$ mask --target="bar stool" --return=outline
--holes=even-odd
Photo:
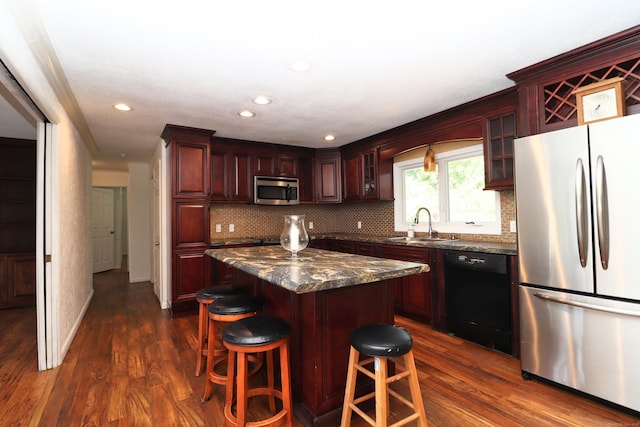
[[[217,299],[226,296],[238,294],[239,290],[229,285],[217,285],[199,290],[196,295],[196,299],[199,305],[198,322],[198,332],[197,355],[195,376],[199,376],[200,375],[204,366],[204,360],[207,356],[207,347],[206,343],[208,319],[207,318],[207,309],[209,305]]]
[[[244,426],[248,425],[252,427],[278,425],[283,422],[286,427],[292,427],[293,419],[289,357],[289,346],[291,327],[288,323],[278,317],[265,315],[259,315],[240,320],[226,326],[222,332],[223,343],[228,350],[228,367],[229,379],[226,386],[226,394],[224,410],[225,426]],[[267,364],[267,386],[248,388],[248,366],[247,353],[266,352]],[[263,395],[269,396],[269,407],[273,415],[267,419],[247,422],[248,406],[248,398]],[[276,348],[280,352],[281,389],[276,389],[274,378],[274,365],[273,352]],[[275,397],[282,401],[282,409],[276,413]],[[234,402],[236,403],[236,415],[234,415],[232,409]],[[237,365],[237,377],[233,377]]]
[[[247,295],[239,294],[222,297],[216,300],[208,306],[208,316],[209,320],[208,329],[207,350],[209,354],[213,354],[213,356],[207,358],[205,387],[204,394],[201,400],[202,404],[210,398],[213,383],[224,385],[227,383],[228,373],[222,375],[216,372],[216,367],[222,364],[227,359],[226,350],[223,346],[220,351],[215,350],[216,342],[216,322],[223,322],[228,324],[235,321],[256,315],[263,308],[263,302],[260,298]],[[263,364],[260,358],[251,356],[250,360],[254,363],[250,374],[257,372]]]
[[[351,423],[352,411],[354,411],[372,426],[381,427],[386,427],[389,410],[389,394],[412,409],[412,413],[393,425],[403,425],[414,420],[418,420],[420,426],[427,427],[426,415],[421,395],[419,383],[412,351],[412,337],[405,329],[393,325],[383,324],[373,324],[359,327],[353,330],[351,336],[351,345],[345,395],[342,414],[341,427],[348,427]],[[375,391],[354,400],[357,372],[363,373],[375,381]],[[390,388],[389,384],[406,377],[408,378],[411,396],[411,402],[398,393]],[[375,397],[376,418],[375,421],[356,405]],[[394,358],[402,359],[402,367],[396,361],[396,367],[400,367],[400,373],[389,377],[387,361]],[[369,357],[360,361],[360,353]],[[366,367],[373,363],[373,371]]]

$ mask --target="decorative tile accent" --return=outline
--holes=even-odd
[[[303,204],[288,207],[276,206],[264,206],[248,204],[213,204],[210,209],[211,239],[216,240],[235,238],[262,238],[279,236],[284,224],[283,216],[291,214],[304,214],[307,231],[311,234],[341,233],[386,236],[397,234],[394,230],[394,208],[393,201],[379,201],[334,205],[309,205]],[[461,239],[485,242],[516,243],[516,234],[509,231],[509,222],[515,219],[515,199],[513,190],[500,191],[502,219],[502,235],[457,235]],[[223,231],[216,233],[216,224],[220,224]],[[233,233],[229,232],[229,224],[233,224],[235,229]],[[362,229],[357,228],[358,221],[362,223]],[[314,228],[309,228],[309,222],[313,222]]]

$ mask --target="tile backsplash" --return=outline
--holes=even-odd
[[[279,236],[284,224],[283,214],[304,214],[306,227],[309,234],[343,233],[386,236],[394,234],[394,201],[376,201],[369,202],[328,205],[308,205],[302,204],[295,206],[267,206],[248,204],[213,204],[210,209],[211,240],[253,237],[259,238]],[[457,235],[462,239],[477,241],[515,243],[517,235],[509,231],[511,221],[515,220],[515,208],[514,191],[501,191],[502,235]],[[216,232],[216,225],[220,225],[221,232]],[[235,231],[229,231],[231,223]],[[363,228],[358,228],[358,221]],[[313,230],[309,227],[313,222]]]

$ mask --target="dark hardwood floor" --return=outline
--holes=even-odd
[[[95,296],[61,367],[45,372],[37,372],[35,312],[33,308],[0,311],[0,322],[3,331],[0,352],[0,426],[222,426],[223,387],[215,386],[210,402],[201,405],[200,400],[204,385],[204,377],[195,377],[196,315],[174,318],[159,308],[150,283],[128,284],[126,271],[116,270],[94,275]],[[640,418],[550,385],[535,381],[525,381],[521,378],[518,360],[448,335],[432,331],[429,327],[403,318],[396,321],[412,333],[415,343],[414,351],[427,415],[431,426],[640,426]],[[252,411],[263,414],[267,405],[252,401]],[[366,425],[354,415],[354,426]]]

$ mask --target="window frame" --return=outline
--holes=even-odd
[[[478,156],[483,156],[483,143],[435,154],[438,173],[438,187],[440,210],[439,217],[448,218],[449,203],[448,198],[448,191],[442,191],[443,187],[448,189],[448,170],[447,165],[449,161]],[[410,169],[418,168],[423,166],[423,157],[419,157],[393,163],[394,191],[394,228],[396,232],[406,232],[411,224],[405,221],[405,209],[404,196],[405,192],[404,171]],[[432,224],[433,230],[441,233],[501,235],[501,227],[500,195],[498,191],[490,190],[484,190],[495,192],[496,221],[492,222],[482,221],[477,221],[473,223],[457,222],[440,222]],[[425,215],[419,224],[412,226],[416,232],[428,232],[428,222]]]

